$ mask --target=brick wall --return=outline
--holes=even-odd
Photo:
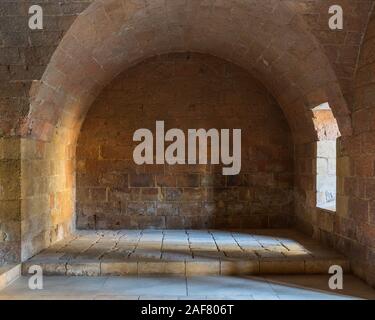
[[[242,69],[217,58],[198,54],[171,54],[150,59],[117,77],[98,98],[88,113],[79,137],[77,149],[77,227],[82,228],[141,228],[145,227],[166,228],[198,228],[215,227],[219,228],[284,227],[289,224],[292,211],[292,147],[289,129],[280,108],[263,86]],[[132,155],[135,144],[132,140],[133,132],[140,128],[147,128],[155,132],[155,120],[164,120],[166,129],[179,128],[187,133],[187,129],[242,128],[242,169],[239,176],[222,176],[222,165],[150,165],[138,166],[134,163]]]

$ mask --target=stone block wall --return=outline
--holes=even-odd
[[[21,149],[23,157],[21,161],[21,179],[23,182],[21,186],[21,206],[22,210],[21,219],[22,250],[21,255],[22,260],[27,259],[58,240],[62,239],[70,233],[74,228],[75,173],[74,150],[66,141],[64,141],[57,134],[51,142],[44,142],[35,140],[21,139]]]
[[[337,214],[329,215],[316,208],[316,143],[297,144],[295,148],[295,212],[298,226],[315,237],[338,248],[351,257],[355,272],[374,284],[374,268],[374,201],[373,197],[374,159],[373,65],[374,19],[368,24],[368,32],[362,47],[362,40],[367,28],[368,16],[374,4],[373,0],[350,1],[344,0],[289,0],[288,5],[301,13],[302,23],[297,19],[293,19],[292,29],[279,35],[274,30],[280,30],[278,25],[255,34],[256,41],[248,41],[249,30],[262,23],[269,24],[270,20],[263,22],[267,15],[261,5],[253,6],[257,11],[238,12],[248,28],[243,33],[231,28],[227,37],[248,46],[232,48],[234,55],[247,51],[254,52],[248,62],[250,66],[255,62],[266,70],[262,78],[284,95],[291,97],[288,101],[294,101],[295,93],[302,89],[309,93],[312,104],[320,102],[320,86],[317,92],[312,91],[312,87],[301,88],[291,85],[284,73],[305,74],[307,78],[317,79],[316,63],[302,65],[290,63],[289,57],[294,56],[300,62],[311,59],[310,47],[292,47],[286,52],[282,50],[285,44],[298,42],[296,28],[305,22],[323,48],[333,68],[352,113],[353,135],[340,138],[338,142],[337,173]],[[30,113],[30,88],[33,81],[40,80],[48,65],[53,53],[72,23],[94,0],[37,0],[43,6],[45,27],[43,31],[32,31],[28,29],[28,6],[35,4],[35,0],[2,0],[0,7],[0,187],[0,264],[7,261],[19,261],[21,254],[21,217],[26,245],[34,244],[25,248],[25,257],[39,250],[58,237],[62,230],[68,230],[74,213],[74,199],[61,217],[54,208],[61,208],[60,194],[64,194],[67,202],[74,198],[74,174],[69,174],[66,178],[47,169],[33,178],[33,170],[28,169],[28,164],[37,172],[47,163],[71,163],[72,149],[62,156],[54,156],[53,148],[58,152],[64,149],[69,150],[71,142],[66,143],[55,137],[49,144],[40,143],[50,151],[36,158],[32,152],[21,155],[21,146],[30,143],[30,150],[39,145],[33,142],[21,141],[21,136],[30,138],[23,125]],[[33,129],[36,137],[46,140],[54,129],[60,130],[59,116],[46,104],[38,116],[43,120],[35,123]],[[341,4],[345,9],[345,31],[332,33],[327,26],[327,9],[330,4]],[[300,134],[304,132],[303,112],[294,114],[288,119],[290,126],[296,127]],[[225,26],[235,2],[220,2],[226,8],[222,12],[222,21]],[[141,31],[139,35],[140,51],[155,36]],[[200,18],[207,22],[206,12],[211,12],[207,5],[211,1],[202,1],[203,6],[199,8]],[[111,21],[115,23],[122,19],[113,6],[108,6]],[[90,201],[96,194],[79,187],[76,191],[81,199],[86,195]],[[92,21],[92,32],[112,33],[101,28],[102,21]],[[78,162],[81,171],[92,168],[86,163]],[[21,191],[23,183],[30,184],[33,191]],[[299,110],[305,110],[300,100],[295,102]],[[212,23],[212,32],[218,36],[216,24]],[[283,71],[276,77],[274,65]],[[223,46],[216,46],[212,52],[220,52]],[[333,85],[327,82],[327,91],[332,92]],[[347,128],[351,129],[350,121],[342,122]],[[181,20],[178,11],[173,18],[177,21]],[[206,42],[206,35],[202,33],[202,44]],[[143,25],[149,23],[139,15]],[[258,1],[267,6],[271,1]],[[41,204],[40,214],[35,208]],[[196,12],[191,12],[191,17],[197,17]],[[282,80],[278,82],[271,81],[278,77]],[[137,194],[145,197],[142,189]],[[69,173],[74,163],[68,165]],[[362,55],[357,67],[360,50]],[[333,95],[331,101],[339,101]],[[133,180],[127,175],[127,183]],[[32,224],[34,229],[30,230],[28,223]],[[276,35],[271,41],[270,34]],[[240,34],[247,35],[242,40]],[[254,72],[259,77],[259,69]],[[46,121],[50,116],[54,121]],[[356,94],[352,95],[352,86]],[[112,194],[108,188],[108,197]],[[200,175],[199,182],[204,181]]]
[[[351,106],[353,102],[353,86],[356,73],[356,66],[363,38],[365,34],[369,16],[373,9],[374,4],[373,0],[348,1],[306,0],[298,0],[300,1],[289,0],[293,5],[298,6],[300,11],[303,16],[305,21],[309,26],[312,32],[321,44],[331,62],[340,83],[345,98]],[[337,33],[330,30],[327,22],[330,16],[328,10],[331,5],[339,5],[343,8],[344,17],[343,22],[345,27]]]
[[[20,262],[32,256],[51,244],[69,234],[74,228],[75,170],[74,149],[57,134],[51,142],[45,142],[36,140],[19,138],[0,138],[0,264]]]
[[[364,40],[356,76],[354,100],[352,118],[353,136],[342,140],[338,151],[340,174],[343,178],[340,185],[342,197],[345,202],[344,210],[341,214],[335,231],[341,236],[337,246],[344,252],[348,252],[353,258],[353,264],[355,272],[370,283],[375,286],[375,111],[374,88],[375,78],[374,74],[375,66],[375,15],[373,14],[369,23],[367,33]]]
[[[132,68],[115,79],[97,99],[88,113],[79,137],[77,149],[77,227],[84,228],[233,228],[287,227],[290,223],[292,214],[293,150],[289,128],[278,105],[262,85],[241,68],[212,56],[186,53],[164,55],[150,59]],[[140,128],[146,128],[155,133],[155,120],[165,120],[165,131],[172,128],[180,128],[187,134],[187,129],[236,128],[242,129],[242,168],[240,174],[235,176],[222,176],[222,165],[136,165],[133,160],[133,150],[137,143],[132,141],[133,133]]]
[[[53,54],[66,32],[78,15],[94,1],[92,0],[68,0],[60,1],[54,0],[50,1],[44,0],[40,1],[28,0],[2,0],[0,8],[0,24],[1,28],[0,37],[0,110],[1,117],[0,122],[0,136],[23,134],[22,125],[29,112],[29,91],[33,81],[40,80]],[[43,9],[43,30],[32,30],[28,28],[29,14],[29,7],[36,4],[40,5]]]
[[[74,176],[70,169],[56,173],[60,166],[52,159],[65,158],[57,151],[65,149],[67,143],[55,138],[48,143],[28,139],[28,133],[23,126],[28,116],[32,92],[31,88],[40,80],[53,54],[64,35],[78,15],[94,1],[90,0],[66,0],[62,1],[30,0],[2,0],[0,4],[0,170],[0,264],[18,262],[22,259],[26,259],[47,246],[72,228],[74,202],[73,197],[74,193],[72,187],[68,187]],[[33,4],[40,4],[44,11],[44,30],[29,30],[28,25],[29,16],[28,9]],[[42,124],[37,130],[43,133],[47,129]],[[64,178],[66,172],[70,173]],[[67,180],[68,186],[64,185]]]
[[[354,273],[374,286],[375,282],[375,165],[375,85],[374,71],[375,67],[375,16],[372,15],[364,41],[356,75],[351,117],[354,135],[337,138],[337,208],[335,213],[331,214],[316,207],[313,201],[315,195],[314,178],[314,161],[317,151],[314,143],[297,147],[295,164],[296,168],[296,190],[295,207],[297,227],[326,244],[336,248],[351,259],[351,265]]]
[[[19,201],[20,195],[20,178],[21,174],[20,151],[20,146],[19,139],[13,138],[0,139],[0,265],[9,262],[19,262],[21,253],[20,251],[21,235],[20,223],[21,219],[21,210]]]

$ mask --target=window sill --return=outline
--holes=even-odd
[[[332,205],[328,206],[330,205],[325,205],[327,206],[317,206],[317,209],[324,211],[328,213],[336,213],[336,206]]]

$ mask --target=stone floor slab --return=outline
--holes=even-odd
[[[193,300],[220,299],[247,300],[278,300],[282,299],[291,300],[335,300],[375,299],[375,290],[357,278],[351,275],[344,275],[344,290],[330,290],[328,285],[329,275],[324,275],[271,275],[267,276],[198,276],[190,277],[156,276],[90,277],[48,276],[44,277],[42,290],[31,290],[28,286],[29,277],[22,276],[0,292],[0,300],[53,300],[57,299],[70,300],[135,300],[140,299]]]
[[[124,230],[110,231],[106,230],[92,231],[78,231],[70,237],[59,242],[44,250],[23,264],[23,274],[27,274],[28,268],[32,265],[41,265],[46,275],[68,275],[93,276],[163,274],[195,275],[246,274],[327,274],[331,264],[340,264],[346,272],[350,272],[350,266],[348,261],[345,257],[331,249],[321,246],[318,242],[294,230],[284,229],[262,230],[239,230]]]

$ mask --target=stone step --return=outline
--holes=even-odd
[[[44,250],[23,264],[23,274],[28,275],[28,268],[32,265],[40,265],[46,275],[85,275],[92,276],[165,274],[184,275],[246,275],[269,274],[327,274],[330,266],[339,264],[345,272],[350,272],[350,266],[348,260],[342,255],[330,249],[323,247],[317,242],[293,230],[276,229],[274,230],[225,231],[209,230],[161,230],[157,232],[151,232],[147,230],[140,230],[135,240],[133,230],[121,230],[116,233],[105,231],[87,231],[75,234],[72,238],[59,242]]]
[[[70,261],[48,260],[44,260],[32,259],[22,264],[22,275],[29,275],[28,271],[31,266],[38,265],[42,267],[44,275],[90,276],[109,276],[142,275],[169,274],[186,276],[203,275],[237,275],[294,274],[328,274],[329,268],[333,265],[340,265],[345,273],[350,273],[350,265],[348,260],[344,258],[326,259],[321,259],[309,259],[305,260],[299,259],[283,259],[225,260],[210,260],[194,259],[178,261],[148,260],[109,261],[74,259]]]
[[[6,287],[16,280],[21,276],[21,264],[10,264],[8,265],[0,266],[0,290],[4,289]]]

